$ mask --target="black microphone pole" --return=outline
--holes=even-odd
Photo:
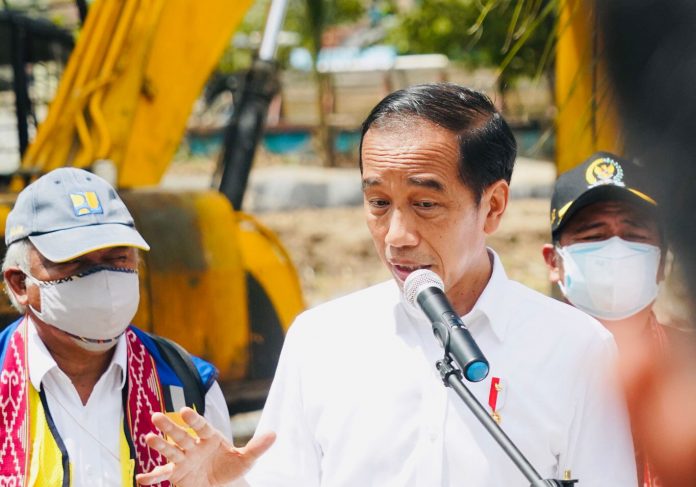
[[[452,388],[459,396],[475,416],[527,479],[532,487],[572,487],[578,480],[567,480],[543,479],[536,470],[486,410],[462,381],[462,371],[453,366],[451,358],[447,355],[442,359],[437,361],[436,366],[445,385]]]
[[[444,293],[444,285],[438,275],[431,271],[423,269],[414,272],[407,278],[404,287],[407,301],[413,305],[417,304],[424,312],[431,322],[434,334],[444,349],[444,357],[436,362],[436,367],[445,386],[453,389],[526,478],[531,483],[529,487],[573,487],[577,480],[543,479],[527,459],[466,386],[462,380],[462,370],[456,366],[468,369],[467,379],[474,382],[481,380],[488,374],[488,363],[459,317],[450,312],[451,306]]]

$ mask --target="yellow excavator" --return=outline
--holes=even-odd
[[[297,273],[285,249],[271,231],[240,208],[254,152],[263,131],[266,108],[278,85],[274,60],[277,35],[283,22],[286,0],[272,2],[260,51],[246,77],[226,132],[220,167],[220,187],[204,191],[171,191],[158,186],[178,147],[194,103],[253,0],[97,0],[91,3],[75,1],[83,22],[75,43],[71,34],[53,24],[8,8],[0,10],[0,69],[12,70],[12,83],[0,84],[0,97],[13,92],[21,163],[18,168],[3,176],[6,188],[0,195],[0,229],[20,189],[40,175],[59,166],[73,166],[110,174],[152,250],[144,254],[141,272],[141,304],[133,323],[179,342],[190,351],[213,362],[221,372],[220,381],[232,413],[262,406],[276,365],[285,331],[304,304]],[[40,124],[36,124],[39,108],[31,103],[42,88],[41,73],[56,64],[57,51],[68,53],[55,94]],[[5,298],[0,303],[0,317],[3,327],[16,315]]]
[[[605,63],[604,49],[594,3],[583,0],[565,0],[560,2],[558,8],[555,82],[556,114],[556,166],[559,174],[573,168],[595,152],[606,151],[621,154],[623,150],[623,141],[616,106],[616,98],[613,92]]]

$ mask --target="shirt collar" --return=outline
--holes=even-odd
[[[508,303],[505,300],[511,295],[507,291],[508,279],[501,261],[496,252],[489,247],[487,250],[492,262],[492,271],[491,276],[487,284],[479,298],[470,312],[461,318],[467,326],[479,326],[479,323],[488,324],[496,336],[500,341],[504,341],[509,323]]]
[[[508,295],[507,288],[508,279],[503,266],[496,252],[489,247],[487,251],[492,263],[492,273],[487,284],[479,298],[470,312],[461,318],[467,327],[476,327],[488,324],[500,342],[504,340],[509,322],[509,315],[506,311],[507,307],[505,301]],[[407,302],[403,292],[400,292],[400,301],[403,308],[410,317],[419,321],[427,321],[424,313]]]
[[[30,381],[36,390],[40,390],[41,383],[46,374],[58,367],[54,359],[39,336],[34,323],[28,315],[25,319],[28,320],[27,333],[27,357]],[[105,373],[107,373],[114,367],[120,375],[120,388],[125,387],[127,364],[127,347],[125,333],[118,340],[113,357]]]

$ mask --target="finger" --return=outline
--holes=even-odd
[[[152,420],[155,425],[161,432],[165,434],[181,448],[185,450],[192,448],[195,444],[195,440],[189,433],[163,414],[159,413],[153,413]]]
[[[158,466],[148,473],[136,475],[136,480],[139,485],[151,485],[159,483],[165,481],[169,479],[173,471],[173,464],[169,464],[162,466]]]
[[[249,441],[245,447],[239,449],[240,454],[245,457],[248,461],[253,462],[269,449],[275,441],[276,437],[275,433],[271,432],[267,432],[267,433],[256,435]]]
[[[164,414],[159,412],[154,412],[151,417],[152,422],[162,433],[167,433],[170,428],[176,426],[174,422]]]
[[[184,406],[180,411],[181,416],[184,420],[196,433],[199,438],[203,440],[209,439],[218,434],[220,433],[208,423],[205,418],[192,409]]]
[[[173,444],[156,435],[150,433],[146,437],[146,444],[166,457],[169,462],[176,463],[182,462],[185,458],[185,455],[183,451]]]

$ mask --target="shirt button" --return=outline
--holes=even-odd
[[[435,442],[437,440],[438,436],[439,435],[435,432],[431,432],[429,435],[429,439],[431,442]]]

